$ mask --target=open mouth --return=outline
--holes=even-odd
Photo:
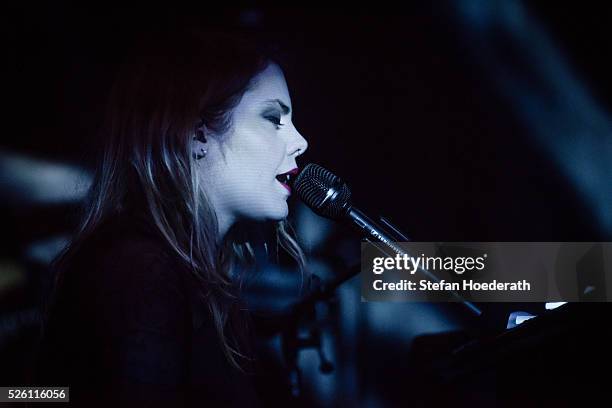
[[[291,192],[291,184],[293,180],[298,173],[299,172],[298,168],[295,168],[287,172],[277,175],[276,178],[288,191],[290,194]]]

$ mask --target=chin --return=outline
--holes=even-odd
[[[285,211],[280,212],[273,217],[272,216],[271,220],[276,221],[281,221],[287,218],[289,214],[289,212],[287,208]]]
[[[272,222],[280,221],[286,219],[289,213],[288,207],[286,203],[281,204],[283,205],[271,207],[270,206],[262,211],[257,212],[243,213],[243,218],[261,222],[274,221]]]
[[[284,203],[282,207],[276,209],[270,214],[269,215],[268,219],[272,221],[279,221],[283,220],[288,217],[289,213],[288,207],[286,203]]]

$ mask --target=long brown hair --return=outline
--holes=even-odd
[[[110,95],[109,108],[103,134],[105,149],[91,187],[89,198],[79,229],[58,263],[65,263],[86,238],[92,235],[105,220],[123,210],[133,194],[140,194],[143,208],[171,250],[188,268],[201,286],[202,299],[211,312],[215,327],[227,358],[235,367],[240,367],[241,352],[232,321],[232,311],[236,298],[230,271],[234,260],[252,257],[253,251],[248,242],[219,241],[216,215],[199,183],[191,147],[195,129],[201,124],[214,135],[222,138],[232,126],[231,113],[251,84],[254,77],[271,63],[257,48],[233,36],[182,30],[180,34],[155,36],[140,42],[118,73]],[[276,227],[277,243],[296,261],[303,272],[305,264],[303,253],[286,221],[279,221]],[[60,281],[62,268],[60,266],[56,282]]]

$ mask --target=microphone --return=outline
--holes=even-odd
[[[337,221],[347,221],[359,230],[365,237],[366,241],[370,242],[375,241],[381,243],[387,248],[400,255],[408,255],[405,250],[395,244],[394,239],[387,232],[368,217],[351,203],[351,194],[350,190],[344,181],[330,171],[316,164],[310,163],[304,167],[295,180],[293,186],[301,200],[317,214],[326,218]],[[454,291],[448,291],[476,315],[481,315],[482,311],[473,304]],[[439,278],[423,268],[417,269],[434,282],[440,282]],[[397,231],[389,222],[385,221],[385,224]],[[401,233],[402,239],[407,240]],[[379,249],[387,255],[386,251]]]
[[[294,183],[294,188],[304,203],[320,216],[334,220],[348,220],[367,237],[384,244],[395,252],[403,255],[404,251],[395,245],[394,240],[387,232],[368,217],[361,211],[353,206],[350,200],[351,196],[350,190],[343,180],[328,170],[310,162],[298,175]]]

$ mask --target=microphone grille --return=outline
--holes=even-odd
[[[306,165],[297,177],[294,184],[294,188],[301,199],[317,214],[325,217],[334,219],[344,216],[350,208],[350,190],[346,184],[338,177],[328,170],[316,164],[311,163]]]

